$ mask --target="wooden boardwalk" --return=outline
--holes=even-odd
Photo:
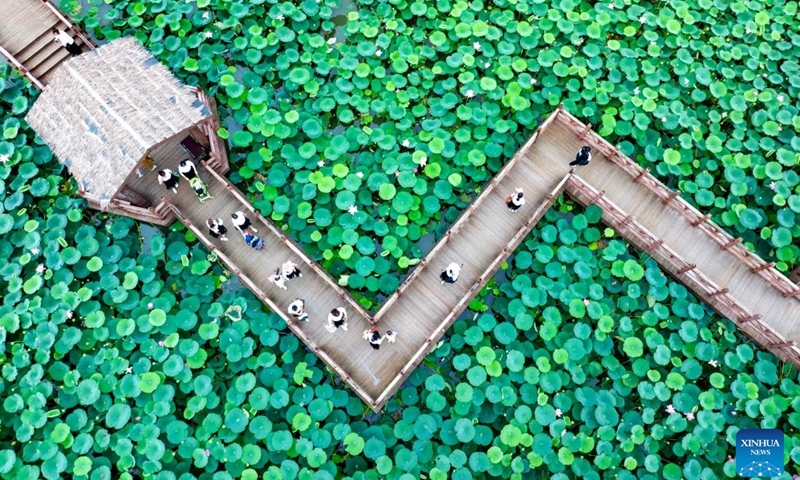
[[[604,210],[603,220],[636,246],[653,256],[665,269],[723,315],[731,319],[753,339],[783,359],[799,364],[800,352],[793,342],[800,339],[800,288],[731,238],[678,196],[566,112],[558,108],[504,168],[376,314],[373,319],[342,288],[279,229],[256,212],[242,194],[223,177],[206,167],[201,173],[215,198],[202,206],[183,181],[176,195],[157,185],[154,171],[130,183],[133,189],[155,202],[163,198],[170,209],[266,304],[285,319],[290,328],[374,410],[380,410],[470,302],[563,191],[585,205],[596,204]],[[230,213],[242,209],[256,224],[266,246],[261,252],[253,251],[231,227],[227,243],[209,237],[204,220],[219,216],[230,226]],[[301,265],[304,277],[288,282],[288,290],[283,290],[268,281],[269,274],[287,259]],[[151,153],[159,168],[177,169],[177,164],[186,154],[172,141]],[[361,336],[371,326],[398,332],[396,344],[385,343],[375,352]],[[349,330],[330,333],[324,328],[329,310],[343,305],[348,313]],[[567,164],[585,143],[596,149],[592,164],[571,173]],[[304,298],[311,321],[299,324],[286,314],[287,305],[296,298]],[[458,283],[441,285],[438,274],[451,262],[464,264]],[[519,186],[525,190],[526,204],[516,213],[509,213],[503,200]]]
[[[68,53],[60,44],[53,41],[51,30],[55,28],[65,31],[85,50],[96,48],[91,40],[78,30],[58,8],[47,0],[0,0],[0,52],[12,65],[23,73],[37,88],[42,89],[46,86],[58,66],[70,57]]]

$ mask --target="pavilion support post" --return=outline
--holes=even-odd
[[[790,273],[789,278],[791,281],[797,284],[800,284],[800,265],[799,265]]]
[[[691,223],[692,228],[693,227],[697,227],[704,223],[710,219],[710,214],[706,214],[702,216],[702,217],[695,221]]]

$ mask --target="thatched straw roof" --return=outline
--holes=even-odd
[[[150,148],[211,116],[209,109],[163,65],[159,62],[132,37],[125,37],[66,61],[58,70],[26,117],[28,122],[82,186],[87,195],[106,206],[114,194]]]

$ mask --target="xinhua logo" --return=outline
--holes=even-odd
[[[736,438],[736,470],[739,476],[746,477],[778,477],[784,473],[784,435],[779,429],[743,429],[738,431]]]

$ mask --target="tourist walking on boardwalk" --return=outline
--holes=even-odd
[[[248,229],[254,232],[258,232],[257,228],[254,227],[251,222],[244,214],[242,211],[237,211],[231,215],[232,222],[234,226],[238,229],[243,232]]]
[[[189,183],[201,203],[201,204],[213,198],[209,193],[207,184],[201,179],[194,163],[188,159],[183,159],[179,165],[179,172]]]
[[[298,298],[291,302],[288,308],[288,313],[300,322],[304,322],[308,321],[308,314],[304,311],[305,301],[302,299]]]
[[[283,263],[281,269],[283,276],[287,279],[292,279],[302,277],[302,274],[297,264],[290,260]]]
[[[441,284],[448,283],[452,284],[456,282],[458,278],[460,271],[463,266],[463,264],[450,263],[444,271],[440,273]]]
[[[222,219],[218,218],[214,219],[209,218],[207,221],[207,225],[209,229],[209,233],[215,238],[217,238],[223,241],[228,241],[227,235],[227,229],[224,225]]]
[[[259,237],[252,233],[250,229],[246,229],[242,233],[246,243],[255,250],[259,251],[263,248],[264,244],[263,239]]]
[[[525,200],[523,196],[523,188],[516,188],[515,193],[507,197],[505,203],[507,207],[512,213],[516,212],[525,204]]]
[[[575,160],[568,165],[574,169],[580,166],[585,166],[589,164],[592,158],[591,152],[593,147],[587,146],[583,146],[580,150],[576,155]]]
[[[272,275],[269,276],[268,279],[270,282],[275,283],[278,287],[282,289],[287,290],[286,282],[286,278],[283,274],[281,268],[277,268]]]
[[[385,340],[391,343],[395,343],[396,339],[396,332],[392,331],[387,331],[383,337],[377,327],[373,327],[372,329],[364,331],[363,338],[368,341],[371,347],[375,350],[379,350],[380,346],[383,342]]]
[[[158,182],[164,185],[167,190],[171,190],[175,193],[177,193],[177,188],[179,181],[179,177],[173,173],[171,169],[166,169],[158,171]]]
[[[52,28],[51,32],[54,36],[53,41],[59,43],[73,56],[77,56],[82,53],[82,49],[69,34],[56,28]]]
[[[344,331],[348,330],[346,319],[347,319],[347,315],[345,310],[342,306],[331,310],[328,316],[328,322],[325,328],[332,333],[340,328]]]

